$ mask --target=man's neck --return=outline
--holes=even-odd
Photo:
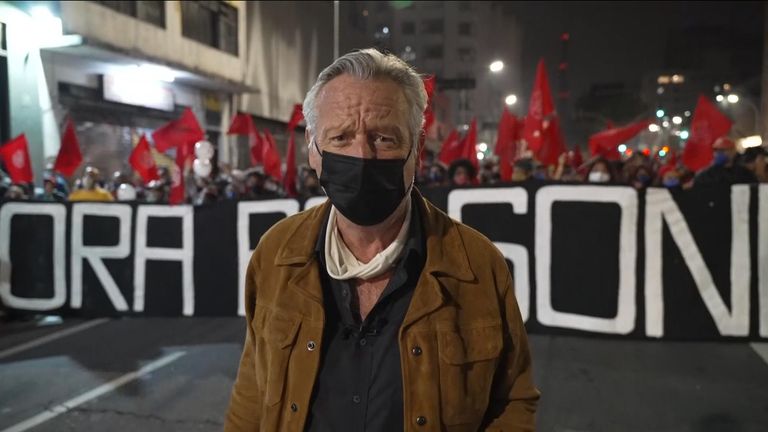
[[[381,223],[373,226],[362,226],[354,224],[346,218],[339,212],[337,212],[337,226],[345,245],[354,255],[361,262],[366,263],[373,259],[377,254],[387,248],[397,237],[404,222],[408,205],[405,199],[391,216]]]

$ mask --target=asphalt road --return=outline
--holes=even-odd
[[[59,324],[43,326],[17,322],[0,324],[0,432],[135,431],[220,431],[245,332],[243,321],[237,318],[143,318],[87,321],[69,320]],[[543,392],[538,418],[539,430],[562,432],[623,431],[768,432],[768,344],[635,341],[578,337],[531,335],[537,384]]]

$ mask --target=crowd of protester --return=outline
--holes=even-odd
[[[687,170],[681,160],[676,158],[652,156],[637,152],[622,160],[610,160],[597,156],[579,165],[572,152],[562,155],[557,166],[544,166],[531,157],[522,157],[513,164],[510,181],[515,182],[556,182],[630,185],[635,188],[662,187],[673,189],[688,189],[698,186],[725,184],[768,182],[768,151],[763,147],[750,148],[740,155],[731,139],[721,138],[713,145],[713,161],[709,167],[697,173]],[[10,200],[69,201],[133,201],[149,203],[170,203],[174,174],[166,167],[158,168],[158,179],[145,183],[138,175],[115,171],[111,178],[105,178],[96,167],[87,166],[71,186],[66,179],[50,170],[45,171],[42,188],[34,189],[32,185],[14,184],[0,171],[0,197]],[[208,178],[197,177],[190,171],[185,176],[185,203],[197,205],[211,204],[219,201],[281,198],[291,196],[280,181],[265,174],[259,166],[243,171],[222,165]],[[497,184],[503,181],[497,158],[493,156],[479,162],[477,167],[467,159],[460,159],[447,166],[439,162],[433,152],[426,150],[416,180],[418,187],[448,187]],[[295,197],[302,199],[324,195],[317,174],[306,165],[298,169]]]

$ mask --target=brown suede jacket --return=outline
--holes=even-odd
[[[533,431],[539,393],[532,381],[531,361],[527,337],[514,293],[512,279],[504,258],[487,238],[470,228],[453,220],[415,192],[415,203],[421,206],[427,249],[427,259],[399,333],[403,387],[405,431]],[[247,336],[225,423],[225,432],[303,431],[319,366],[324,322],[324,311],[318,264],[314,253],[323,218],[329,207],[327,203],[290,217],[278,223],[263,236],[250,261],[245,288]]]

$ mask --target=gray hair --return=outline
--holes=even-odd
[[[420,75],[410,66],[406,62],[391,54],[385,54],[372,48],[350,52],[337,59],[320,73],[316,82],[308,92],[303,103],[303,113],[310,133],[314,136],[317,122],[316,101],[317,97],[324,85],[340,75],[347,74],[362,80],[381,79],[389,79],[401,87],[409,107],[409,130],[414,143],[418,142],[418,138],[424,121],[423,113],[427,105],[427,95]]]

